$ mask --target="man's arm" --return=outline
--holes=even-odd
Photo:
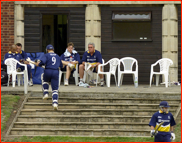
[[[170,129],[171,132],[173,132],[174,128],[174,126],[171,126]]]
[[[82,59],[82,63],[84,66],[86,61],[87,61],[86,57],[86,53],[84,53]]]
[[[151,130],[154,130],[154,126],[151,126]]]
[[[27,52],[22,51],[23,53],[24,59],[24,61],[25,59],[24,64],[29,64],[29,62],[25,60],[28,58],[28,57],[26,53]]]

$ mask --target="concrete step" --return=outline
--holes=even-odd
[[[136,129],[140,130],[149,129],[148,123],[136,123],[118,122],[85,122],[52,122],[15,122],[14,126],[12,127],[17,128],[43,128],[66,129]]]
[[[55,111],[51,109],[22,109],[20,113],[22,115],[129,115],[151,116],[158,110],[154,109],[98,109],[100,110],[96,109],[59,109],[56,111]],[[177,109],[170,109],[170,112],[174,115],[176,110]]]
[[[71,97],[76,98],[74,97],[81,98],[114,98],[139,98],[146,99],[151,98],[159,100],[161,99],[167,101],[172,99],[173,100],[181,100],[181,96],[180,92],[165,92],[161,93],[157,91],[158,92],[152,91],[154,92],[129,92],[127,91],[131,89],[126,90],[126,92],[122,93],[118,91],[108,91],[103,88],[103,90],[99,92],[100,91],[95,91],[93,88],[92,91],[84,92],[73,91],[69,92],[62,92],[60,88],[59,97]],[[42,97],[42,92],[32,92],[34,93],[30,96],[33,97]],[[52,97],[51,95],[51,91],[50,93],[50,97]]]
[[[166,99],[160,99],[146,98],[148,99],[140,98],[92,98],[86,97],[82,98],[76,97],[59,97],[59,102],[62,103],[127,103],[125,104],[131,103],[140,104],[138,103],[153,104],[159,103],[164,100]],[[49,96],[48,100],[43,100],[42,97],[29,97],[27,101],[29,102],[40,103],[50,103],[52,102],[52,98],[50,97]],[[172,99],[167,102],[170,104],[176,104],[180,103],[180,100],[178,100]]]
[[[20,135],[22,136],[27,135],[36,136],[47,135],[52,136],[50,135],[70,136],[95,136],[93,137],[100,136],[112,137],[115,136],[150,136],[150,129],[146,130],[140,130],[134,129],[130,130],[122,129],[66,129],[68,130],[63,129],[59,129],[51,128],[53,129],[47,128],[12,128],[10,135]]]
[[[136,122],[140,123],[145,122],[149,122],[151,118],[151,116],[124,116],[118,115],[120,116],[102,115],[84,115],[86,116],[80,115],[46,115],[19,115],[16,122],[133,122],[131,123]]]
[[[157,106],[160,104],[136,104],[128,103],[130,104],[120,103],[59,103],[59,109],[156,109],[160,108]],[[52,103],[28,103],[28,102],[24,104],[24,109],[52,109]],[[178,106],[178,104],[171,104],[170,107],[170,109],[176,109]]]

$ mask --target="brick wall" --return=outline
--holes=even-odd
[[[1,60],[5,59],[4,58],[5,53],[7,53],[9,49],[9,48],[13,43],[14,45],[14,2],[1,2]]]

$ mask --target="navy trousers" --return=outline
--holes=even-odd
[[[171,134],[169,133],[164,134],[160,134],[158,133],[155,137],[154,142],[171,142]]]
[[[52,100],[53,102],[51,103],[57,103],[58,105],[58,95],[59,81],[58,83],[59,79],[59,70],[46,69],[44,70],[43,81],[42,85],[43,87],[44,95],[47,94],[48,94],[49,84],[49,82],[51,82],[52,92]]]

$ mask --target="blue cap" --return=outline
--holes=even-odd
[[[159,105],[159,106],[166,107],[170,107],[167,101],[162,101]]]
[[[46,46],[46,49],[49,50],[54,50],[54,47],[50,44]]]

